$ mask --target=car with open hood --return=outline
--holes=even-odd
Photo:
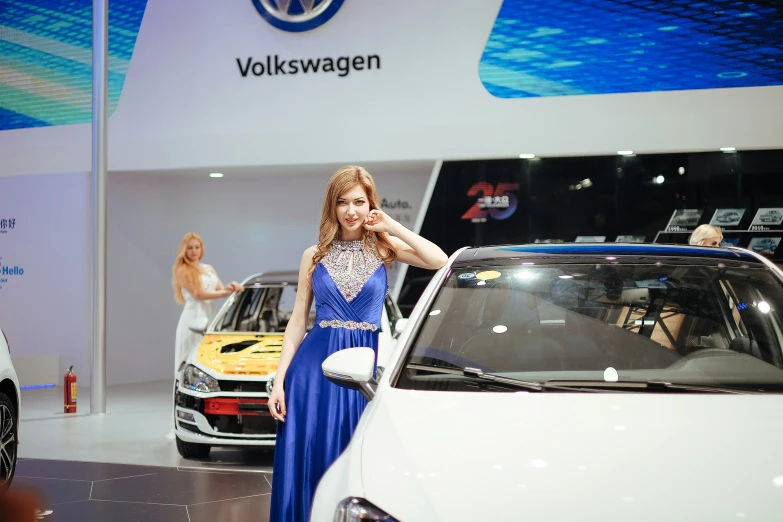
[[[362,347],[335,352],[322,365],[324,375],[334,383],[360,391],[370,400],[347,448],[321,479],[311,508],[312,522],[530,520],[565,522],[696,520],[729,520],[779,521],[783,515],[783,448],[778,438],[783,428],[783,272],[765,258],[746,249],[638,244],[540,244],[469,248],[458,251],[434,277],[414,309],[395,347],[394,364],[376,381],[372,376],[372,352]]]
[[[274,445],[276,436],[276,421],[269,413],[267,405],[279,361],[285,328],[292,314],[298,282],[298,273],[294,271],[277,271],[253,275],[243,281],[244,291],[234,293],[227,298],[209,325],[205,329],[191,328],[204,336],[199,347],[189,354],[179,371],[174,386],[175,437],[179,453],[186,458],[202,458],[208,456],[212,446],[253,446]],[[380,328],[377,361],[379,375],[384,371],[397,335],[406,324],[393,299],[387,295]],[[314,326],[315,312],[313,308],[307,330]]]

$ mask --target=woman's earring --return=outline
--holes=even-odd
[[[376,242],[376,237],[374,232],[368,232],[367,237],[367,242],[372,244]]]

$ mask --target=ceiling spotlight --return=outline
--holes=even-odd
[[[720,150],[725,153],[729,153],[736,152],[736,148],[734,147],[721,147]]]
[[[531,153],[521,153],[523,154],[519,154],[519,158],[522,159],[532,159],[536,157],[536,155]]]
[[[625,156],[630,156],[634,155],[634,152],[629,150],[621,150],[617,152],[618,155]]]
[[[222,173],[214,172],[209,174],[209,177],[214,178],[221,178],[225,175]]]
[[[654,183],[659,185],[664,183],[665,179],[663,175],[659,175],[655,177],[654,176],[653,181]]]
[[[679,175],[684,175],[685,173],[685,167],[680,166],[678,170]]]
[[[585,178],[587,179],[582,180],[580,184],[583,186],[581,187],[587,188],[591,186],[592,186],[592,182],[589,178]]]

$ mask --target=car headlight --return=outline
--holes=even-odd
[[[183,371],[182,383],[186,387],[196,391],[204,393],[209,392],[216,392],[220,391],[219,384],[217,380],[193,365],[187,365]]]
[[[384,522],[398,522],[394,518],[370,503],[364,499],[351,497],[344,500],[339,504],[335,514],[334,522],[357,522],[361,521]]]
[[[266,390],[267,394],[271,395],[275,379],[273,375],[266,383]]]

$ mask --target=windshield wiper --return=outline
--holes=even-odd
[[[598,390],[581,390],[576,388],[554,384],[523,380],[499,375],[491,373],[486,373],[479,369],[468,367],[461,368],[457,367],[441,367],[414,363],[410,363],[405,367],[411,369],[428,371],[434,373],[455,375],[493,382],[499,384],[511,386],[520,389],[539,392],[550,389],[555,390],[588,391],[600,391]]]
[[[586,388],[624,390],[630,390],[635,389],[647,391],[673,391],[680,390],[698,392],[729,393],[739,394],[756,393],[765,393],[760,390],[754,390],[743,388],[737,388],[713,385],[692,384],[671,382],[657,380],[637,381],[617,381],[613,382],[609,381],[591,380],[584,381],[576,380],[550,380],[545,383],[546,385],[565,386],[581,388]]]
[[[533,381],[527,381],[498,375],[490,373],[485,373],[481,370],[476,368],[466,367],[461,370],[465,376],[513,386],[527,390],[536,391],[542,391],[548,385]]]
[[[554,390],[592,392],[621,392],[634,390],[652,392],[659,391],[685,391],[740,394],[759,393],[766,393],[762,390],[710,385],[678,383],[657,380],[637,381],[570,380],[549,380],[545,382],[529,381],[484,372],[480,369],[468,367],[442,367],[423,364],[411,363],[405,367],[416,370],[421,370],[439,374],[447,374],[473,378],[510,386],[520,389],[541,392],[547,390]]]

